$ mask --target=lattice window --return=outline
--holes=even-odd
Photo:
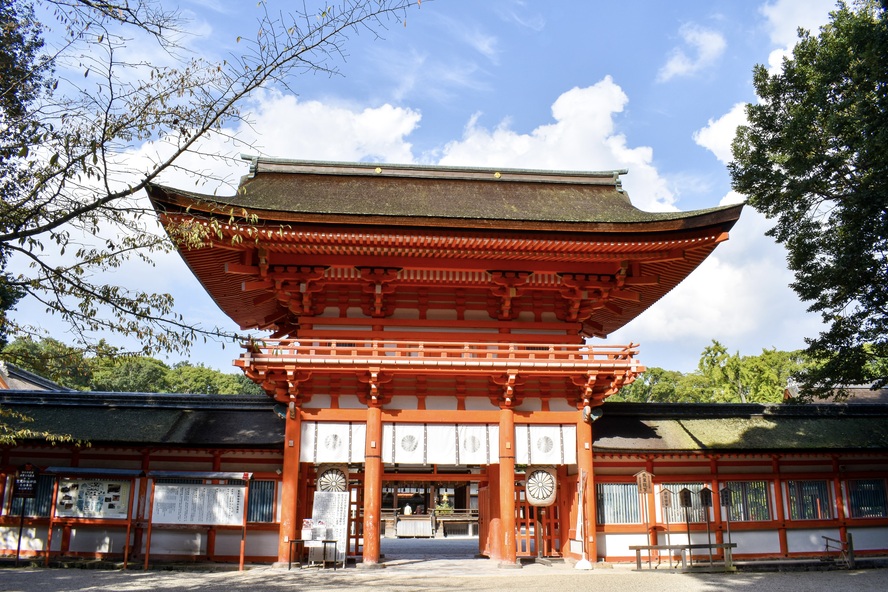
[[[851,518],[876,518],[888,516],[888,503],[886,503],[886,485],[884,479],[861,479],[857,480],[848,480],[847,485]]]
[[[597,483],[597,522],[602,525],[613,524],[641,524],[641,517],[638,488],[635,483]]]
[[[700,492],[704,486],[704,483],[671,483],[663,485],[673,492],[673,504],[667,510],[670,523],[690,522],[691,523],[701,523],[706,522],[706,513],[708,509],[703,507],[700,498]],[[684,489],[688,489],[691,493],[690,497],[691,505],[687,509],[681,506],[680,499],[680,492]]]
[[[744,481],[742,482],[730,482],[726,484],[731,493],[730,517],[732,521],[767,521],[771,519],[769,499],[769,486],[767,481]]]
[[[832,503],[827,480],[793,480],[786,482],[787,495],[789,510],[789,516],[791,520],[827,520],[832,518]]]

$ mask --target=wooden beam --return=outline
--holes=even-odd
[[[249,275],[253,275],[257,276],[261,274],[258,266],[254,266],[231,262],[227,262],[225,265],[225,272],[230,274]]]
[[[243,282],[241,287],[244,292],[259,290],[266,290],[274,288],[274,282],[271,280],[260,280],[256,281],[247,281]]]

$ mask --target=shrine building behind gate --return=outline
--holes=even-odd
[[[235,196],[220,198],[153,185],[150,196],[169,233],[181,240],[181,255],[216,302],[243,329],[270,335],[245,344],[236,364],[263,388],[269,397],[53,392],[57,385],[33,383],[44,391],[0,390],[0,405],[34,418],[31,429],[70,434],[86,443],[51,444],[35,440],[0,447],[0,555],[51,559],[61,557],[154,560],[282,562],[323,499],[347,500],[344,552],[367,566],[379,565],[381,536],[438,536],[457,526],[461,509],[477,518],[479,553],[509,566],[528,556],[634,561],[633,545],[736,542],[735,559],[823,557],[825,538],[853,545],[858,557],[888,553],[888,407],[882,404],[822,405],[631,404],[603,402],[642,372],[635,344],[607,344],[602,339],[654,304],[706,258],[737,220],[740,205],[688,213],[644,213],[633,207],[619,185],[620,171],[601,173],[550,172],[255,160]],[[32,498],[21,498],[16,473],[31,469]],[[692,507],[666,504],[687,489]],[[703,489],[710,490],[713,508],[702,507]]]
[[[642,372],[635,344],[612,345],[598,341],[646,310],[696,268],[726,236],[740,214],[741,205],[693,212],[646,213],[632,206],[619,181],[623,171],[592,173],[303,162],[256,158],[234,197],[215,197],[152,185],[149,195],[169,233],[180,241],[182,257],[222,310],[244,330],[269,332],[270,338],[253,340],[235,363],[276,401],[285,422],[279,551],[282,562],[312,504],[304,484],[311,481],[320,490],[354,489],[350,552],[361,556],[365,566],[378,563],[385,485],[400,482],[477,483],[481,552],[496,560],[515,564],[528,519],[546,515],[543,546],[547,555],[596,557],[595,516],[592,428],[603,401]],[[530,510],[531,505],[548,506],[547,513]]]

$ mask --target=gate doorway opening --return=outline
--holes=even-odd
[[[381,513],[382,518],[380,548],[386,559],[414,557],[438,557],[471,558],[479,554],[479,532],[481,516],[479,510],[479,482],[487,476],[479,472],[469,472],[462,468],[457,472],[447,472],[436,466],[433,473],[419,473],[423,469],[398,467],[397,472],[387,471],[383,477]]]

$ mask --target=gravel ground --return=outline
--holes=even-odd
[[[440,590],[548,590],[560,592],[587,591],[650,592],[804,592],[826,590],[849,592],[886,590],[888,569],[816,572],[679,574],[670,572],[635,572],[632,565],[618,565],[611,568],[583,571],[566,564],[543,565],[529,564],[520,569],[501,569],[494,561],[470,558],[477,546],[477,540],[459,543],[417,540],[382,541],[385,569],[357,569],[353,566],[339,570],[311,568],[291,570],[261,566],[242,571],[126,571],[75,569],[8,568],[0,570],[0,592],[112,591],[117,592],[146,590],[202,592],[249,592],[283,590],[417,591]]]

